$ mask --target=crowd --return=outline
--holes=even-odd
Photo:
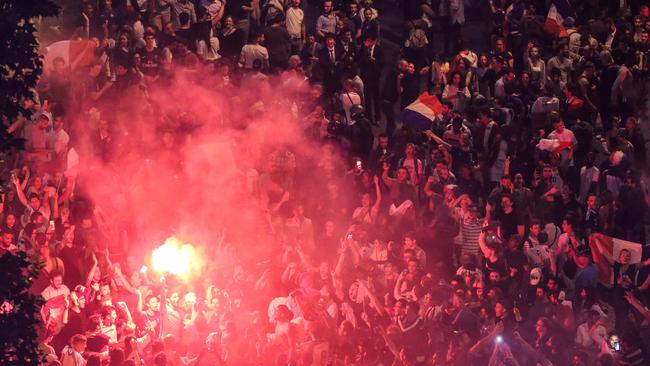
[[[93,60],[76,69],[62,57],[53,58],[32,97],[21,102],[25,112],[15,120],[2,119],[8,131],[26,142],[3,189],[0,252],[9,255],[22,251],[44,265],[31,290],[44,298],[40,345],[48,365],[78,366],[175,365],[643,365],[650,361],[650,282],[645,251],[650,197],[650,171],[647,167],[646,140],[650,11],[646,1],[436,0],[327,0],[307,5],[298,0],[67,0],[57,20],[42,20],[41,32],[55,38],[94,41]],[[276,107],[286,109],[286,119],[300,126],[301,140],[319,152],[308,156],[297,146],[270,146],[267,159],[252,166],[243,190],[258,204],[266,250],[245,261],[246,243],[237,243],[225,228],[205,249],[208,261],[201,277],[188,282],[154,273],[136,253],[135,245],[108,242],[111,230],[124,230],[123,239],[136,235],[134,226],[110,227],[111,215],[93,204],[86,161],[93,159],[107,166],[132,153],[132,111],[135,105],[149,115],[147,121],[162,119],[162,107],[155,100],[182,78],[227,95],[232,118],[218,121],[228,128],[245,129],[248,120]],[[157,132],[155,156],[184,171],[175,151],[201,126],[176,109],[178,118]],[[476,54],[463,40],[466,10],[488,17],[492,33],[483,35],[490,52]],[[404,120],[401,113],[424,94],[440,101],[435,117],[424,130]],[[559,36],[543,30],[550,4],[568,3]],[[404,29],[383,28],[382,17],[402,11]],[[398,60],[389,58],[389,38],[400,38]],[[606,256],[601,243],[607,241],[629,245]]]

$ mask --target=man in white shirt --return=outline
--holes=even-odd
[[[301,0],[293,0],[292,5],[286,12],[285,24],[288,32],[291,37],[292,51],[294,53],[298,53],[302,48],[306,33],[306,30],[304,20],[304,11],[300,8]]]
[[[57,271],[53,271],[50,275],[50,285],[46,288],[45,288],[41,294],[45,301],[47,301],[55,297],[62,295],[69,296],[70,292],[69,288],[63,283],[63,276],[61,272]]]
[[[577,144],[577,140],[571,130],[565,128],[563,121],[558,112],[551,112],[549,119],[553,122],[554,130],[548,136],[549,139],[559,140],[560,145],[552,152],[555,154],[559,154],[561,160],[560,165],[564,167],[574,166],[573,152]]]
[[[59,115],[55,117],[53,124],[53,130],[49,133],[48,140],[48,148],[53,150],[56,155],[60,155],[65,152],[70,139],[68,133],[63,129],[64,123],[63,117]]]
[[[256,60],[262,60],[262,69],[267,69],[269,64],[269,57],[268,50],[260,44],[264,41],[264,34],[260,33],[255,39],[254,43],[245,45],[242,49],[240,55],[239,66],[245,69],[253,69],[253,65]]]

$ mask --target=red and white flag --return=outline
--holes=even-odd
[[[546,20],[544,25],[544,29],[546,32],[554,34],[557,37],[567,37],[567,32],[563,25],[564,19],[558,10],[555,4],[552,3],[549,9]]]
[[[63,59],[66,67],[72,70],[88,65],[93,59],[96,45],[94,41],[86,40],[68,40],[53,43],[44,49],[44,67],[46,71],[51,68],[55,59],[59,58]]]
[[[610,285],[612,270],[612,264],[619,260],[619,255],[622,250],[626,250],[630,252],[631,257],[630,264],[640,263],[642,256],[642,244],[615,238],[598,233],[590,234],[589,241],[590,247],[594,261],[598,268],[599,272],[599,279],[602,284]]]

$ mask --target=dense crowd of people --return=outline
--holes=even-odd
[[[68,0],[57,20],[41,20],[41,33],[54,39],[94,40],[93,59],[81,67],[60,56],[50,60],[32,98],[21,102],[25,112],[15,120],[3,120],[8,131],[26,142],[2,194],[2,254],[25,252],[44,266],[34,283],[33,292],[44,297],[40,346],[47,357],[43,365],[177,365],[642,365],[650,361],[650,281],[646,246],[650,177],[642,120],[646,121],[650,18],[647,1],[571,1],[559,35],[544,32],[546,14],[553,0],[407,0],[400,2],[364,0],[328,0],[302,5],[301,0]],[[223,129],[246,130],[250,121],[277,111],[300,131],[297,145],[265,146],[264,158],[247,165],[241,189],[262,219],[252,231],[263,233],[265,249],[257,252],[228,231],[215,229],[213,242],[204,244],[207,261],[200,277],[188,282],[149,270],[135,243],[139,225],[116,221],[92,199],[102,183],[88,178],[99,166],[118,175],[122,157],[154,158],[183,175],[184,163],[177,154],[202,128],[197,111],[183,110],[186,100],[160,102],[180,79],[223,95],[227,112],[217,122]],[[490,20],[491,33],[483,35],[491,51],[478,54],[463,41],[466,10]],[[408,122],[400,114],[422,95],[435,95],[440,103],[427,129]],[[596,240],[626,242],[627,247],[604,256]],[[403,29],[383,28],[381,18],[403,12]],[[141,141],[136,130],[155,123],[155,141]],[[391,60],[389,38],[400,38],[398,58]],[[136,149],[147,144],[155,145],[149,155]],[[317,150],[307,154],[301,145]]]

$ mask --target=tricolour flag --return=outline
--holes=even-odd
[[[590,247],[594,261],[598,268],[599,272],[599,279],[602,284],[609,285],[611,280],[612,268],[612,263],[619,261],[619,257],[622,250],[628,250],[631,256],[630,264],[640,263],[642,256],[642,244],[615,238],[598,233],[590,234],[589,241]]]
[[[544,25],[544,29],[546,32],[554,34],[557,37],[567,37],[567,33],[565,28],[563,24],[565,19],[573,14],[571,6],[566,0],[553,0],[549,8],[546,20]]]
[[[54,43],[45,48],[44,55],[44,68],[47,70],[51,68],[55,59],[59,57],[63,59],[66,67],[72,70],[88,65],[92,60],[94,56],[94,50],[96,45],[94,41],[86,40],[67,40]]]
[[[403,110],[401,114],[401,118],[404,123],[413,128],[420,131],[428,130],[435,118],[442,113],[443,106],[435,95],[431,95],[425,92]]]

